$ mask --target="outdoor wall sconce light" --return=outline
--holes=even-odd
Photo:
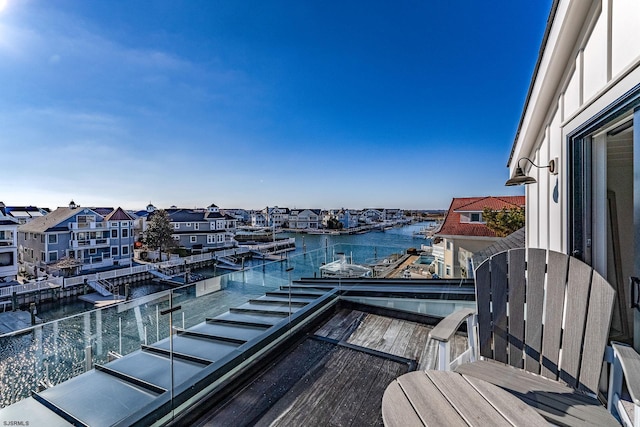
[[[520,166],[520,162],[524,160],[528,161],[532,165],[537,168],[548,168],[550,173],[550,174],[557,175],[558,173],[558,159],[556,158],[550,160],[547,166],[539,166],[534,163],[528,158],[524,157],[519,159],[517,165],[516,171],[513,177],[506,181],[505,186],[526,185],[536,183],[537,181],[535,178],[525,175],[522,168]]]

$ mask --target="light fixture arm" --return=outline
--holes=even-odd
[[[551,159],[549,162],[547,166],[541,166],[537,165],[530,159],[526,157],[523,157],[518,160],[517,168],[521,168],[519,163],[523,160],[524,160],[528,161],[531,165],[537,168],[548,168],[550,173],[553,174],[557,173],[556,168],[556,159]]]

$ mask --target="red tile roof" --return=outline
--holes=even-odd
[[[484,224],[478,223],[460,223],[460,212],[481,212],[485,207],[496,210],[507,208],[507,209],[525,206],[525,196],[501,196],[497,197],[489,196],[487,197],[454,198],[451,204],[444,221],[440,229],[435,235],[448,236],[446,235],[457,236],[490,237],[497,237],[495,233]]]

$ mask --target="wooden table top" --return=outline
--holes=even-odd
[[[390,427],[432,426],[549,426],[548,422],[532,408],[514,396],[498,387],[481,380],[454,372],[432,371],[414,371],[401,376],[389,384],[384,394],[382,404],[382,413],[385,426]]]

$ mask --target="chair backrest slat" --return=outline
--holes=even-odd
[[[507,318],[507,305],[508,279],[507,252],[502,252],[495,255],[491,258],[491,290],[492,312],[492,320],[494,343],[494,359],[504,363],[508,363],[507,346],[508,325]]]
[[[525,249],[517,249],[508,252],[509,278],[508,298],[509,308],[508,318],[509,364],[517,368],[523,368],[523,351],[525,339],[525,290],[526,288],[525,275],[526,266],[525,261]]]
[[[559,368],[559,355],[561,335],[561,329],[564,304],[568,262],[568,255],[555,252],[548,252],[547,277],[543,325],[543,334],[541,368],[541,375],[555,380],[558,376]]]
[[[601,275],[594,271],[593,275],[588,309],[589,315],[586,322],[585,329],[586,332],[584,337],[582,361],[580,369],[579,388],[592,393],[597,393],[602,365],[602,359],[609,334],[612,314],[612,309],[615,299],[615,290]]]
[[[530,372],[540,374],[540,357],[542,353],[542,327],[544,300],[544,287],[546,268],[546,251],[541,249],[529,249],[527,252],[527,281],[528,285],[526,289],[526,307],[527,313],[526,317],[525,346],[525,369]]]
[[[591,286],[591,280],[593,269],[575,258],[570,258],[567,288],[566,315],[565,326],[562,341],[562,368],[560,372],[560,378],[566,383],[573,387],[577,387],[578,373],[581,357],[582,342],[584,336],[589,294]]]
[[[539,249],[513,249],[507,252],[496,254],[481,264],[476,271],[476,296],[478,315],[478,336],[481,356],[499,361],[543,375],[554,380],[559,379],[571,386],[591,392],[597,392],[604,351],[608,336],[615,295],[614,289],[596,272],[589,266],[580,261],[565,254]]]

